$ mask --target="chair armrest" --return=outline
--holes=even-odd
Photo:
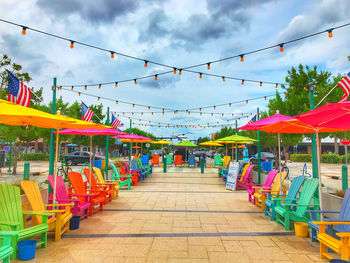
[[[340,213],[340,211],[334,211],[320,210],[306,210],[306,212],[311,213]]]
[[[68,199],[66,200],[61,200],[65,202],[67,202],[65,201],[77,203],[81,201],[77,199]],[[73,194],[69,196],[74,196],[74,194]],[[60,199],[59,201],[61,201]]]
[[[271,194],[273,197],[276,196],[287,196],[287,195],[273,194]],[[276,198],[274,198],[274,199],[275,199]]]
[[[257,186],[253,186],[252,188],[257,189],[261,189],[270,190],[273,188],[271,187]]]
[[[296,198],[293,199],[289,198],[291,199],[281,198],[274,198],[275,201],[296,201],[300,199],[294,199]]]
[[[88,196],[86,197],[91,196],[95,196],[92,194],[70,194],[73,196],[79,197],[83,197]]]
[[[54,215],[54,213],[52,212],[51,211],[54,211],[52,209],[50,212],[48,211],[23,211],[23,214],[30,215],[36,215],[40,216],[47,217]]]
[[[338,221],[329,222],[331,221],[312,221],[313,224],[320,225],[327,225],[325,226],[330,225],[350,225],[350,221],[342,221],[336,220]],[[349,235],[350,233],[350,232],[348,233]]]
[[[20,223],[18,222],[8,222],[0,221],[0,225],[9,226],[14,227],[20,225]]]
[[[294,206],[309,207],[319,207],[319,205],[317,204],[301,205],[299,204],[283,204],[286,206]]]
[[[71,206],[74,204],[70,203],[68,204],[44,204],[45,207],[62,206]]]
[[[19,231],[0,231],[0,236],[14,236],[19,234]]]
[[[348,232],[339,232],[341,233],[336,233],[336,235],[342,238],[345,237],[350,237],[350,233]]]

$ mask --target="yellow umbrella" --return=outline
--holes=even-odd
[[[53,128],[57,130],[64,128],[87,129],[85,128],[105,129],[106,126],[98,124],[88,122],[64,116],[59,115],[54,115],[49,113],[26,107],[3,100],[0,99],[0,123],[8,125],[24,126],[27,125],[43,128]],[[53,199],[55,203],[56,177],[57,166],[58,148],[58,131],[56,134],[56,146],[55,159],[54,172],[55,178]]]
[[[152,143],[157,144],[163,144],[161,145],[166,144],[172,144],[174,143],[164,140],[158,140],[160,141],[155,141]]]
[[[223,145],[214,141],[206,141],[208,142],[199,143],[199,145],[206,146],[223,146]]]

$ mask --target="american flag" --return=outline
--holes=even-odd
[[[113,128],[117,130],[117,127],[122,126],[120,125],[121,123],[120,119],[119,121],[112,113],[112,120],[111,124]]]
[[[256,121],[256,115],[254,115],[254,117],[247,123],[250,124]]]
[[[8,87],[8,101],[27,107],[29,107],[31,99],[31,93],[30,89],[15,77],[11,72],[7,71],[8,73],[9,78]]]
[[[348,98],[350,93],[350,72],[345,76],[344,76],[342,80],[337,84],[340,88],[341,87],[344,92],[344,94],[340,101],[338,102],[343,102],[347,101]]]
[[[90,110],[88,106],[82,102],[82,120],[90,122],[92,121],[92,118],[94,114],[95,113],[91,110]]]

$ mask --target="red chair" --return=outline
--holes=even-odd
[[[152,158],[152,162],[153,166],[158,166],[159,168],[159,155],[153,155]]]
[[[134,185],[136,186],[139,179],[139,172],[134,171],[130,171],[129,167],[128,167],[126,162],[118,162],[119,168],[120,166],[120,171],[121,179],[122,181],[128,179],[128,177],[122,177],[122,175],[133,175],[130,178],[133,184]]]
[[[183,163],[182,159],[182,155],[175,155],[175,158],[174,163],[175,167],[180,166],[178,167],[182,167],[182,163]]]

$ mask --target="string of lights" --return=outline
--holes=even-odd
[[[267,98],[275,96],[276,93],[286,96],[287,92],[277,92],[273,94],[262,96],[257,97],[249,99],[242,100],[219,104],[215,105],[199,107],[200,108],[182,109],[176,109],[168,108],[164,107],[164,108],[157,106],[153,106],[142,104],[129,102],[127,101],[112,99],[107,97],[95,95],[84,92],[74,90],[65,88],[61,88],[60,90],[64,89],[63,90],[75,93],[79,96],[83,95],[86,96],[90,97],[97,98],[97,101],[104,100],[114,102],[115,104],[119,104],[119,103],[128,105],[132,105],[133,109],[135,106],[147,108],[148,110],[155,109],[162,110],[162,113],[167,111],[171,111],[176,114],[176,113],[181,112],[191,113],[193,109],[194,110],[199,110],[200,113],[203,109],[212,108],[213,108],[215,111],[217,107],[227,106],[231,107],[232,105],[239,104],[244,102],[247,104],[251,101],[262,99],[268,100],[267,99]],[[304,86],[304,90],[306,90],[307,92],[307,90]]]
[[[200,116],[204,115],[217,116],[223,116],[221,117],[228,116],[232,116],[238,115],[238,116],[246,114],[250,114],[252,113],[238,112],[210,112],[192,111],[180,111],[180,112],[184,112],[190,115],[191,114],[199,114]],[[154,115],[161,114],[163,115],[167,113],[175,114],[179,112],[168,111],[163,111],[165,112],[160,111],[156,112],[152,111],[153,112],[145,111],[137,111],[139,112],[131,111],[125,111],[123,112],[119,111],[115,111],[114,114],[120,115],[131,114],[132,116],[137,115],[141,115],[141,116],[149,114],[150,115]]]
[[[287,41],[261,48],[219,59],[197,64],[182,68],[134,56],[123,53],[87,43],[61,36],[24,25],[9,21],[4,19],[0,19],[0,22],[7,23],[22,28],[22,35],[26,35],[27,30],[29,30],[52,37],[70,42],[70,48],[73,49],[75,44],[76,44],[106,52],[114,59],[116,55],[144,62],[144,67],[148,67],[148,64],[152,64],[172,69],[171,71],[163,72],[145,76],[117,81],[100,83],[71,85],[62,85],[62,87],[79,87],[98,86],[100,89],[102,85],[114,84],[116,87],[120,83],[133,81],[136,85],[138,80],[154,77],[157,81],[158,76],[171,73],[172,73],[181,75],[183,71],[198,74],[201,79],[203,75],[220,78],[224,81],[227,79],[238,80],[242,82],[242,86],[246,82],[252,82],[259,83],[261,87],[263,84],[284,85],[286,84],[275,82],[263,81],[241,78],[225,76],[190,70],[190,69],[203,66],[207,66],[208,71],[210,69],[212,64],[221,62],[237,58],[239,58],[241,62],[244,62],[244,58],[249,55],[275,48],[279,48],[280,52],[283,52],[286,45],[322,34],[327,33],[329,38],[333,38],[333,32],[338,29],[346,27],[350,25],[350,23],[344,24],[324,30],[320,31]]]

